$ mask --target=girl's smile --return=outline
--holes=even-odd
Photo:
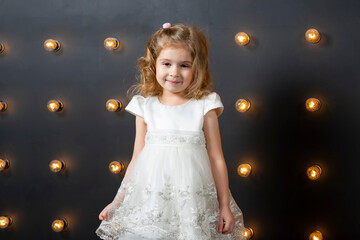
[[[179,81],[165,80],[171,83],[172,84],[177,84],[181,82]]]

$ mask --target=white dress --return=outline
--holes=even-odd
[[[95,233],[102,239],[109,240],[137,240],[144,239],[151,240],[155,239],[168,240],[218,240],[228,239],[245,240],[244,233],[244,225],[242,212],[234,200],[230,192],[230,208],[236,220],[235,227],[231,234],[223,234],[218,232],[219,208],[216,188],[206,147],[206,141],[203,130],[204,115],[211,109],[215,109],[218,116],[223,112],[223,105],[218,94],[214,92],[199,100],[191,99],[184,104],[172,106],[160,103],[157,97],[143,97],[135,94],[125,109],[125,110],[144,119],[147,126],[147,132],[145,138],[145,145],[135,161],[131,172],[127,171],[108,212],[108,221],[103,220]]]

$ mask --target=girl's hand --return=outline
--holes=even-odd
[[[225,234],[231,233],[233,230],[235,226],[235,219],[229,207],[225,207],[220,209],[219,222],[218,232]]]
[[[111,203],[105,207],[99,215],[99,220],[103,221],[104,220],[108,221],[108,217],[107,214],[108,216],[108,211],[111,205]]]

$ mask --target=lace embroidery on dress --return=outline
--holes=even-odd
[[[200,133],[194,134],[186,134],[168,133],[166,134],[162,133],[150,132],[148,131],[145,137],[145,143],[152,144],[169,144],[180,145],[184,144],[199,145],[204,145],[206,142],[204,135]]]
[[[148,239],[171,240],[203,240],[228,239],[245,240],[244,234],[243,217],[241,212],[231,196],[230,199],[230,208],[234,215],[236,222],[236,226],[231,234],[222,234],[217,232],[218,227],[219,209],[215,184],[211,183],[204,185],[199,188],[195,188],[191,186],[177,186],[170,184],[165,184],[162,189],[158,189],[149,183],[144,187],[140,186],[143,198],[138,201],[135,195],[134,189],[140,189],[131,179],[127,185],[122,184],[113,202],[108,215],[109,221],[103,221],[96,232],[99,237],[106,240],[116,240],[121,236],[128,236],[125,234],[130,234]],[[154,203],[149,208],[145,207],[150,202]]]
[[[207,178],[202,179],[204,182],[200,185],[185,185],[175,184],[170,179],[165,179],[163,183],[155,185],[150,182],[143,182],[143,177],[136,171],[132,173],[127,172],[123,181],[108,211],[108,217],[109,221],[102,221],[100,227],[96,230],[96,234],[101,238],[107,240],[132,239],[137,240],[141,239],[154,240],[245,240],[244,231],[243,218],[242,213],[230,193],[230,208],[235,218],[235,228],[231,234],[226,234],[218,233],[219,208],[216,187],[214,181]],[[148,131],[145,137],[145,141],[146,145],[173,145],[179,147],[186,146],[200,150],[199,146],[205,146],[206,142],[205,137],[203,132],[169,131]]]

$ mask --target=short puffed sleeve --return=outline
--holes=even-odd
[[[209,111],[213,109],[215,109],[217,116],[219,116],[222,114],[224,107],[221,100],[219,95],[215,92],[210,93],[212,94],[207,95],[204,99],[204,115]]]
[[[137,115],[143,118],[144,118],[144,103],[145,99],[143,96],[139,95],[134,95],[131,100],[126,107],[125,110],[134,115]]]

